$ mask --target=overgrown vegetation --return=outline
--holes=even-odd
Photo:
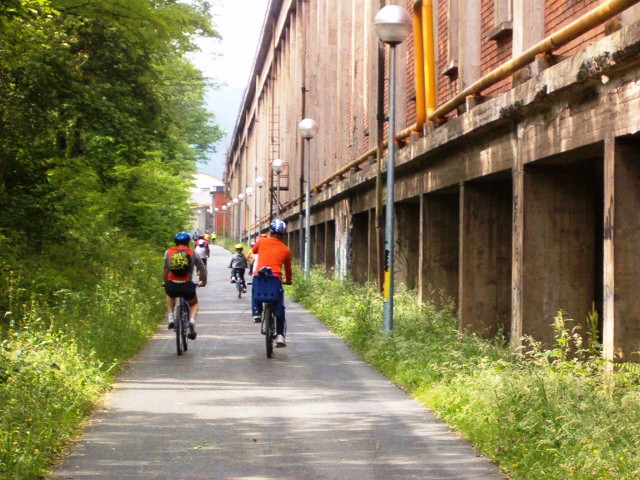
[[[494,460],[514,479],[638,479],[640,474],[640,375],[634,364],[612,373],[600,356],[593,332],[580,332],[562,312],[549,322],[554,326],[556,344],[548,349],[528,339],[526,351],[515,352],[499,341],[490,342],[473,335],[460,336],[452,309],[438,310],[429,304],[419,305],[414,292],[399,291],[395,297],[394,335],[386,336],[381,329],[382,301],[375,289],[350,282],[327,279],[321,271],[314,271],[308,283],[298,274],[293,287],[287,287],[289,296],[300,302],[351,344],[363,357],[463,434],[485,455]],[[591,326],[597,319],[591,314]]]
[[[78,274],[75,279],[65,273],[71,266],[66,258],[35,257],[14,270],[5,265],[3,291],[8,291],[9,310],[3,311],[5,322],[0,351],[0,478],[15,479],[39,479],[48,466],[61,452],[82,418],[89,413],[107,387],[122,361],[139,350],[162,317],[163,295],[159,280],[160,276],[161,256],[149,254],[122,241],[114,241],[108,244],[101,243],[103,251],[112,255],[96,254],[101,260],[85,261],[77,250],[68,250],[76,256]]]
[[[204,107],[205,77],[186,59],[198,36],[215,36],[207,0],[180,2],[157,0],[7,0],[0,2],[0,239],[0,479],[39,479],[105,389],[121,362],[139,349],[162,316],[163,294],[160,284],[161,252],[176,232],[186,227],[190,213],[188,197],[196,162],[212,150],[222,133]]]

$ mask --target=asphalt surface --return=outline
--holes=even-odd
[[[471,446],[384,377],[372,369],[300,305],[287,300],[288,347],[274,350],[274,357],[267,360],[260,326],[251,321],[250,294],[238,300],[234,286],[229,283],[229,253],[216,245],[209,260],[209,285],[198,290],[201,309],[198,319],[198,338],[181,358],[176,355],[174,333],[163,324],[143,351],[125,366],[103,408],[97,412],[72,451],[52,475],[52,479],[342,479],[503,479],[495,466],[474,452]]]

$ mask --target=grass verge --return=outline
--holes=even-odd
[[[48,250],[49,255],[15,262],[3,261],[0,288],[7,293],[0,298],[2,312],[0,358],[0,479],[41,479],[77,431],[78,425],[91,411],[110,384],[122,361],[138,351],[155,329],[163,311],[163,292],[160,286],[161,252],[151,254],[117,240],[100,245],[100,255],[90,255],[70,249]]]
[[[547,349],[528,339],[527,353],[515,352],[502,342],[491,342],[474,335],[460,335],[452,308],[439,310],[429,304],[418,305],[415,293],[399,290],[395,295],[394,333],[390,336],[381,333],[382,299],[372,287],[326,278],[321,271],[313,271],[309,282],[305,282],[299,271],[293,286],[287,288],[288,296],[301,303],[349,343],[369,362],[469,439],[484,455],[493,460],[513,479],[640,479],[640,373],[636,365],[629,365],[612,374],[607,372],[607,364],[597,356],[598,344],[584,340],[583,336],[561,312],[552,320],[557,344]]]

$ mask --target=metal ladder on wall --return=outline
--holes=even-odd
[[[269,166],[275,159],[280,158],[280,119],[279,106],[275,105],[272,105],[270,113],[269,130]],[[269,191],[270,189],[270,216],[273,217],[276,210],[276,202],[278,202],[277,193],[277,183],[278,179],[270,167],[269,169],[270,175]],[[279,190],[282,190],[282,180],[283,176],[281,173],[280,178],[281,185]],[[280,211],[282,208],[282,202],[280,202]]]

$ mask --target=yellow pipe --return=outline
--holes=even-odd
[[[508,77],[534,60],[537,55],[548,53],[576,38],[598,25],[615,16],[638,2],[640,0],[609,0],[580,17],[553,34],[547,37],[522,53],[489,73],[468,87],[429,115],[428,119],[433,121],[444,117],[455,108],[465,102],[467,97],[479,94],[485,89],[499,81]]]
[[[417,0],[414,3],[413,14],[414,50],[414,71],[416,98],[416,120],[415,129],[419,135],[423,135],[423,127],[426,121],[425,82],[424,73],[426,69],[424,54],[423,32],[422,27],[423,23],[422,10],[423,0]]]
[[[433,28],[434,24],[433,11],[433,0],[422,0],[422,30],[424,66],[423,81],[425,85],[426,93],[426,108],[427,116],[432,115],[436,108],[436,78],[434,38],[434,33]]]

